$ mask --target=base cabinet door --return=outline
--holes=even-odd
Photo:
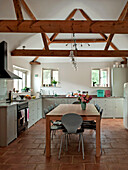
[[[1,108],[0,109],[0,146],[6,146],[15,139],[17,138],[17,106],[15,105],[10,106]]]
[[[9,143],[15,139],[16,137],[17,139],[17,109],[16,105],[12,106],[9,106],[7,109],[7,143]]]
[[[94,98],[93,101],[94,104],[98,104],[103,111],[102,118],[123,118],[123,103],[124,99],[122,98],[109,98],[103,99],[105,98],[98,99],[100,98]]]
[[[110,99],[106,99],[105,104],[105,108],[103,112],[103,118],[106,118],[104,117],[109,118],[115,118],[115,112],[116,104],[116,100]]]
[[[123,118],[123,105],[124,99],[123,98],[121,99],[116,99],[116,109],[115,118]]]
[[[34,123],[34,106],[35,108],[34,103],[33,101],[29,101],[28,103],[29,111],[29,117],[28,128],[32,126]]]
[[[41,98],[39,99],[31,100],[28,102],[29,112],[29,117],[28,128],[29,128],[39,120],[42,118],[42,99]]]
[[[42,117],[42,99],[39,99],[37,103],[37,120],[40,120]]]

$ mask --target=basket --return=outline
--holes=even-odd
[[[97,97],[104,97],[104,92],[105,94],[104,90],[97,90]]]

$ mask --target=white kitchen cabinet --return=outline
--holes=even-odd
[[[103,110],[102,118],[123,118],[123,100],[125,99],[121,98],[94,98],[89,102],[93,104],[98,104]],[[77,98],[66,98],[56,97],[50,98],[46,97],[42,99],[43,104],[43,108],[47,109],[51,104],[54,105],[55,103],[60,104],[70,104],[77,100]],[[44,116],[42,117],[45,117],[44,112],[43,114]]]
[[[10,105],[12,106],[5,107],[1,107],[0,110],[0,146],[6,146],[16,138],[17,138],[17,105]]]
[[[34,119],[33,121],[34,117],[34,113],[35,115],[34,110],[34,102],[30,100],[28,103],[29,111],[29,115],[28,128],[32,126],[34,123]]]
[[[121,98],[93,98],[94,102],[95,100],[94,104],[98,104],[103,110],[102,118],[123,118],[123,100],[125,99]]]
[[[16,105],[12,106],[11,106],[7,108],[7,137],[8,143],[9,143],[15,139],[16,137],[17,139],[17,109]]]
[[[108,118],[115,118],[115,110],[116,104],[116,100],[110,99],[106,99],[105,102],[105,108],[103,114],[104,119],[105,117]]]
[[[67,98],[67,104],[71,104],[76,101],[78,101],[78,99],[76,98]]]
[[[122,98],[118,98],[120,99],[116,99],[116,112],[115,117],[119,118],[123,118],[123,107],[124,99]]]
[[[75,100],[76,102],[77,98],[72,98],[68,97],[70,98],[66,97],[61,97],[63,98],[59,97],[43,97],[42,102],[43,104],[42,108],[43,106],[43,117],[45,117],[44,110],[44,109],[48,109],[48,106],[52,105],[55,106],[55,104],[59,104],[57,105],[62,104],[72,104]]]
[[[40,98],[39,100],[38,98],[37,107],[37,121],[41,119],[42,117],[42,98]]]
[[[123,92],[124,88],[124,82],[125,84],[128,80],[128,68],[113,68],[112,71],[112,77],[111,75],[112,79],[112,96],[119,97],[124,96]]]
[[[42,99],[40,98],[38,99],[31,100],[28,102],[29,112],[29,117],[28,128],[29,128],[39,120],[42,118]]]

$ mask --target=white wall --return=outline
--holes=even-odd
[[[32,65],[31,68],[31,81],[32,85],[31,83],[32,86],[31,86],[33,90],[32,93],[34,95],[36,95],[38,91],[39,93],[40,91],[40,90],[42,83],[42,66],[40,65]],[[35,74],[39,75],[37,76],[39,77],[35,77]]]
[[[70,62],[68,63],[45,63],[41,65],[33,65],[32,68],[32,76],[34,73],[33,79],[32,77],[32,82],[33,94],[34,94],[38,91],[40,91],[40,87],[42,86],[42,68],[54,68],[59,69],[59,79],[60,83],[59,86],[61,87],[42,87],[44,94],[53,94],[53,92],[59,94],[66,94],[69,92],[74,92],[78,90],[85,90],[89,92],[89,94],[97,94],[97,90],[100,89],[106,89],[104,90],[110,89],[111,91],[111,88],[101,88],[91,87],[91,68],[94,68],[111,67],[113,63],[111,62],[106,63],[101,62],[101,63],[86,62],[82,63],[77,63],[78,65],[78,71],[75,71]],[[34,77],[36,73],[37,75],[38,73],[38,77]]]

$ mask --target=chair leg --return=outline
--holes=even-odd
[[[100,143],[101,155],[102,153],[102,143]]]
[[[68,143],[68,134],[66,134],[66,151],[68,151],[68,145],[67,147]]]
[[[78,152],[80,152],[80,145],[81,139],[81,135],[79,133],[79,141]]]
[[[63,135],[62,134],[61,139],[60,147],[58,159],[60,159],[61,152],[63,139]]]
[[[70,134],[69,133],[67,137],[68,143],[69,146],[70,137]]]
[[[44,150],[43,156],[45,154],[46,150],[46,144]]]
[[[82,146],[83,160],[84,158],[84,143],[83,134],[81,134]]]

